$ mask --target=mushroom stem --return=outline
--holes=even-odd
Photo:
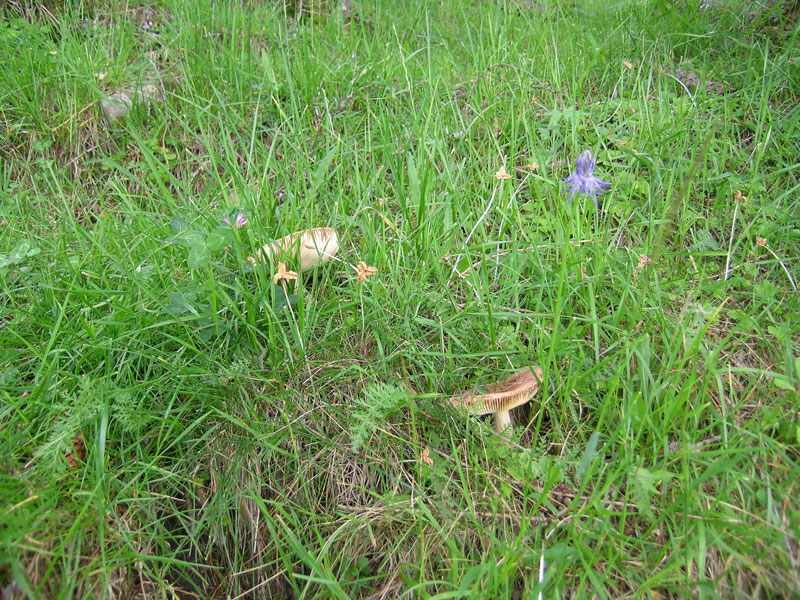
[[[513,408],[529,401],[538,392],[542,379],[542,369],[538,367],[528,367],[512,374],[498,382],[488,385],[485,392],[468,391],[449,399],[452,404],[463,409],[472,414],[482,415],[493,414],[495,429],[498,434],[510,434],[512,427],[509,411]]]
[[[509,410],[502,410],[495,412],[494,417],[495,430],[498,434],[507,433],[511,433],[512,427]]]

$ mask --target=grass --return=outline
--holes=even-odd
[[[800,374],[800,251],[798,28],[793,3],[603,2],[360,2],[349,16],[315,2],[310,16],[282,3],[167,0],[145,4],[78,0],[60,5],[7,4],[0,25],[4,56],[0,68],[0,404],[0,579],[5,597],[236,598],[278,597],[369,598],[795,597],[799,594]],[[302,275],[304,289],[290,299],[272,281],[275,265],[249,266],[244,259],[268,240],[317,225],[337,228],[341,259]],[[531,364],[545,369],[539,400],[513,412],[514,436],[504,443],[487,420],[458,414],[444,400]],[[587,197],[568,204],[561,184],[585,147],[598,156],[598,175],[613,184],[597,210]],[[166,97],[109,125],[98,102],[113,91],[163,81]],[[249,221],[241,230],[219,224],[241,210]],[[378,271],[359,283],[354,265],[361,260]],[[494,178],[502,166],[513,178]]]

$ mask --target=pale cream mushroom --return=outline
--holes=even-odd
[[[457,407],[471,414],[481,415],[493,413],[495,429],[498,433],[511,432],[510,410],[527,402],[538,392],[543,376],[542,369],[538,367],[530,367],[516,372],[498,382],[488,385],[484,394],[472,391],[450,398],[450,402]]]
[[[335,256],[339,249],[338,235],[333,228],[316,228],[293,233],[281,239],[265,244],[256,254],[258,260],[265,262],[269,260],[285,260],[292,263],[299,258],[300,270],[304,270],[312,268],[329,261]],[[256,259],[251,256],[247,259],[255,265]]]
[[[133,106],[139,104],[148,107],[155,102],[164,103],[164,89],[162,83],[157,81],[149,81],[135,88],[127,88],[113,93],[107,97],[100,100],[100,107],[108,122],[112,122],[129,114]]]

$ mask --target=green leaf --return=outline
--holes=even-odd
[[[177,315],[185,313],[191,310],[191,306],[183,294],[176,292],[169,292],[170,304],[166,306],[166,310],[170,313]]]
[[[650,504],[651,497],[659,493],[655,484],[660,481],[667,481],[673,478],[674,475],[664,470],[659,470],[651,471],[643,467],[637,467],[629,477],[630,492],[633,500],[640,512],[651,522],[656,518]]]
[[[697,252],[718,251],[720,247],[719,244],[708,229],[701,228],[692,232],[694,241],[690,248],[691,251]]]
[[[355,413],[350,434],[352,451],[356,452],[367,443],[372,434],[402,405],[406,403],[409,397],[407,392],[398,385],[379,382],[368,385],[364,390],[364,398],[353,398],[354,405],[364,407]]]
[[[335,145],[322,159],[320,162],[311,178],[311,185],[309,193],[309,197],[315,196],[324,179],[327,174],[333,159],[337,152],[338,149]]]
[[[20,240],[12,250],[8,254],[6,261],[9,264],[18,264],[23,261],[32,247],[31,243],[26,240]]]
[[[765,279],[757,282],[754,285],[755,296],[759,299],[766,301],[766,300],[775,298],[778,292],[778,288],[770,281]]]
[[[459,274],[463,275],[467,273],[471,269],[472,263],[465,255],[456,263],[455,267]]]
[[[197,320],[198,336],[200,340],[207,342],[226,329],[226,327],[221,322],[218,327],[213,318],[209,317],[204,317]]]
[[[753,331],[755,327],[755,321],[748,314],[743,311],[736,309],[732,309],[728,311],[728,316],[738,322],[741,327],[743,331]]]
[[[280,314],[289,306],[296,304],[298,298],[298,294],[286,294],[285,290],[280,285],[274,285],[274,296],[275,300],[273,309],[276,314]]]
[[[230,228],[220,228],[209,232],[205,241],[208,248],[211,252],[216,252],[233,243],[234,239],[233,232]]]
[[[635,470],[635,478],[639,485],[649,494],[654,494],[658,492],[655,486],[656,483],[662,481],[668,481],[674,477],[673,473],[663,470],[659,470],[651,471],[643,467],[641,467]]]
[[[417,204],[422,200],[420,191],[421,189],[421,184],[417,167],[412,154],[408,154],[407,165],[409,176],[409,186],[411,193],[412,203]]]
[[[788,327],[786,323],[782,323],[778,325],[772,325],[768,326],[767,331],[775,337],[779,343],[783,345],[787,345],[791,343],[791,335]]]
[[[530,449],[519,452],[515,452],[507,461],[507,466],[509,474],[517,481],[524,481],[541,477],[546,470],[548,461],[547,457],[535,458]]]
[[[500,482],[500,491],[504,499],[508,500],[511,498],[513,490],[511,485],[503,481],[504,482]]]
[[[773,377],[773,383],[777,388],[785,390],[794,392],[795,388],[792,382],[789,378],[782,376],[777,376],[777,375]]]
[[[170,223],[170,229],[173,234],[179,234],[186,230],[187,226],[187,222],[183,217],[179,216],[173,216]]]
[[[553,561],[557,559],[570,559],[578,555],[576,549],[565,542],[558,542],[546,548],[545,554],[546,558]]]
[[[588,441],[582,458],[576,472],[579,479],[583,479],[583,478],[592,462],[595,454],[600,437],[600,433],[596,431],[591,434],[591,435]]]
[[[190,248],[198,246],[205,246],[205,240],[206,236],[205,233],[197,230],[186,230],[176,237],[176,242],[185,247]]]
[[[10,385],[16,381],[19,372],[18,368],[13,366],[9,366],[4,370],[0,374],[0,384],[6,385]]]
[[[205,243],[202,243],[197,245],[193,245],[190,249],[188,257],[188,265],[190,269],[197,269],[206,265],[210,260],[210,253]]]

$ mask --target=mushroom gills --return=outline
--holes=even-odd
[[[529,401],[538,391],[543,376],[541,367],[531,367],[513,373],[501,381],[488,385],[484,394],[477,391],[466,392],[458,396],[450,398],[451,403],[471,414],[480,415],[493,413],[494,417],[495,430],[499,433],[511,430],[510,410]]]

